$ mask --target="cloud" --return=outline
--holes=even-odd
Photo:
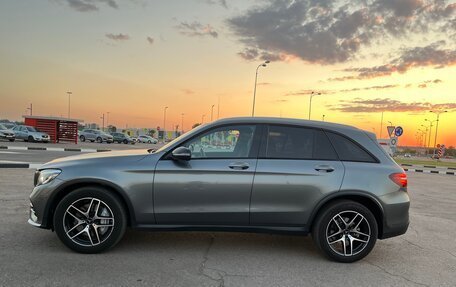
[[[146,39],[148,43],[152,45],[153,43],[154,45],[154,40],[155,42],[154,38],[153,38],[149,36],[146,38]]]
[[[427,80],[419,84],[418,85],[419,88],[427,88],[429,84],[438,84],[443,82],[443,81],[439,79],[434,79],[436,80]]]
[[[225,0],[205,0],[206,3],[212,5],[219,5],[227,9],[228,8],[227,1]]]
[[[209,24],[204,25],[199,22],[195,21],[191,23],[183,22],[182,22],[177,26],[176,27],[182,35],[184,35],[194,37],[209,36],[215,38],[219,37],[218,36],[218,32]]]
[[[247,60],[260,59],[264,52],[274,55],[281,55],[280,60],[296,58],[312,63],[327,64],[346,62],[355,58],[362,48],[386,39],[397,39],[406,38],[418,32],[424,32],[432,30],[441,31],[451,31],[448,23],[456,8],[446,0],[369,0],[355,1],[343,0],[339,1],[321,0],[264,0],[246,11],[228,19],[226,23],[245,49],[238,54]]]
[[[369,99],[369,100],[358,98],[353,99],[355,100],[347,101],[340,101],[340,105],[335,105],[329,106],[330,109],[336,111],[352,113],[373,113],[385,111],[392,112],[423,112],[428,111],[434,109],[456,110],[456,103],[450,103],[434,104],[427,102],[416,102],[408,103],[402,102],[398,100],[394,100],[389,98],[383,98]]]
[[[327,79],[330,81],[341,81],[357,79],[360,80],[392,75],[394,73],[398,73],[402,74],[413,68],[422,67],[426,67],[441,68],[456,65],[456,49],[445,48],[446,42],[444,41],[439,41],[423,47],[403,48],[401,51],[400,56],[382,65],[370,67],[355,67],[343,69],[344,72],[356,73],[353,75]]]
[[[99,9],[100,4],[103,4],[116,9],[118,8],[117,2],[113,0],[66,0],[66,1],[71,8],[77,11],[82,12],[87,12],[98,11]]]
[[[107,33],[109,34],[105,34],[106,37],[111,40],[116,41],[125,41],[130,39],[130,36],[127,34],[118,33],[120,34]]]
[[[190,89],[184,88],[186,89],[181,89],[181,90],[184,94],[189,95],[194,94],[194,91]]]
[[[366,90],[378,90],[394,88],[399,87],[399,85],[397,84],[391,84],[387,85],[380,85],[365,87],[360,88],[342,89],[337,92],[350,92]]]

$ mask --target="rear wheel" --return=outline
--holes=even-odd
[[[81,135],[80,137],[80,141],[83,142],[85,142],[86,138],[85,140],[85,136]]]
[[[14,142],[16,140],[14,139],[9,139],[10,142]]]
[[[318,248],[326,254],[330,258],[336,261],[347,263],[358,261],[368,255],[375,245],[378,233],[378,228],[376,220],[372,212],[363,205],[353,201],[345,200],[342,200],[332,203],[319,213],[315,221],[312,232],[313,239]]]
[[[29,136],[28,138],[28,142],[34,142],[34,140],[33,136]]]
[[[128,144],[128,140],[126,139],[124,139],[123,142],[124,144]]]
[[[54,216],[54,228],[61,241],[68,247],[76,252],[85,253],[96,253],[104,251],[116,245],[124,235],[127,226],[126,213],[121,202],[117,196],[101,188],[95,187],[83,187],[71,192],[61,200],[57,206]]]

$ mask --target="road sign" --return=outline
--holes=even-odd
[[[391,137],[395,129],[395,126],[387,126],[387,128],[388,136]]]
[[[390,144],[393,148],[394,147],[396,146],[398,141],[397,137],[392,137],[390,140]]]
[[[394,133],[397,137],[401,136],[403,133],[403,128],[399,126],[395,128]]]

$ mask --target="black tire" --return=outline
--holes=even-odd
[[[97,137],[96,141],[98,142],[96,143],[102,143],[103,141],[101,137]]]
[[[30,142],[34,142],[34,140],[33,136],[29,136],[27,141]]]
[[[349,263],[357,261],[363,258],[369,254],[375,245],[378,235],[378,227],[376,219],[370,210],[360,203],[348,200],[338,200],[326,206],[318,214],[314,222],[312,230],[312,236],[316,245],[326,256],[335,261],[345,263]],[[335,231],[337,233],[332,233],[333,229],[337,228],[338,224],[332,218],[340,218],[336,215],[341,215],[345,221],[351,222],[350,214],[354,217],[358,212],[357,218],[361,220],[357,231],[347,228],[347,235],[343,232],[339,234],[350,240],[348,236],[352,236],[352,238],[365,240],[365,243],[356,240],[352,246],[351,253],[349,247],[342,249],[346,255],[337,252],[337,241],[341,240],[337,234],[341,229]],[[370,235],[368,236],[360,235],[359,231]],[[331,240],[335,241],[331,245],[327,242]],[[340,226],[346,226],[345,223],[340,222]],[[327,240],[327,232],[331,235]],[[355,220],[354,225],[359,220]],[[338,245],[342,248],[343,245]]]
[[[69,248],[74,251],[81,253],[98,253],[109,249],[116,245],[122,238],[125,232],[127,226],[126,211],[118,196],[102,188],[96,187],[82,187],[71,192],[62,199],[57,206],[54,214],[53,223],[54,229],[60,240]],[[88,245],[86,245],[77,237],[74,242],[67,234],[65,216],[67,209],[69,210],[70,206],[78,202],[85,201],[90,202],[90,198],[95,198],[99,200],[109,208],[104,210],[109,210],[113,219],[113,226],[108,228],[109,234],[102,240],[104,234],[99,233],[100,240],[97,243],[94,231],[95,227],[92,224],[82,223],[80,228],[87,226],[93,237],[96,244],[91,246],[92,239],[86,240]],[[85,232],[80,237],[85,237],[89,238]],[[77,229],[72,232],[80,232]],[[92,213],[96,206],[93,206]],[[98,223],[96,220],[92,223]],[[73,218],[68,215],[68,218]],[[76,214],[80,215],[77,211]],[[75,241],[80,241],[79,243]]]
[[[126,139],[124,139],[123,142],[124,144],[128,144],[128,140]],[[120,142],[119,141],[119,143],[120,143]]]
[[[81,135],[80,138],[81,143],[82,142],[85,142],[86,141],[85,136]]]
[[[9,139],[10,142],[14,142],[16,140],[14,139]]]
[[[150,140],[146,143],[151,144],[151,141]]]
[[[89,141],[93,143],[94,141],[95,140],[91,140]]]

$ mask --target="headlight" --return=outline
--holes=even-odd
[[[61,170],[57,169],[44,169],[46,170],[37,171],[35,177],[35,186],[37,186],[49,183],[50,182],[56,178],[61,172]]]

